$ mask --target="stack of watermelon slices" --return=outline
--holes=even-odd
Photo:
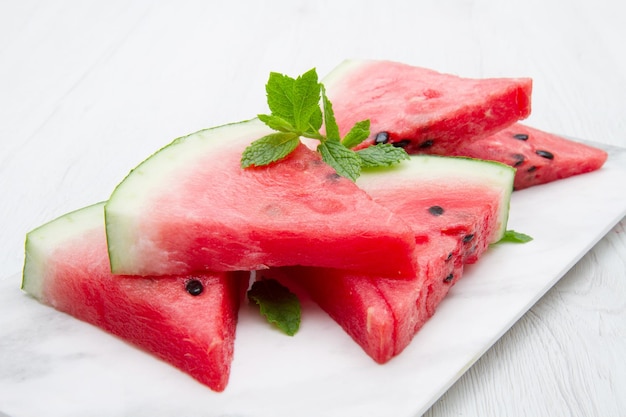
[[[461,277],[464,264],[476,262],[489,245],[498,242],[503,236],[506,230],[514,173],[514,169],[504,164],[470,159],[429,156],[413,156],[411,160],[383,174],[375,172],[365,173],[357,180],[357,184],[371,195],[374,200],[400,214],[413,229],[417,246],[418,273],[412,279],[395,279],[369,273],[306,267],[286,267],[257,272],[257,279],[273,278],[304,291],[341,326],[377,363],[384,363],[400,353],[435,310],[455,282]]]
[[[515,189],[518,190],[599,169],[608,158],[605,151],[518,123],[513,123],[512,113],[524,120],[530,113],[530,100],[531,84],[529,79],[519,89],[509,85],[508,93],[497,99],[490,93],[495,88],[504,88],[502,79],[476,80],[460,79],[456,76],[395,62],[367,60],[347,60],[335,68],[324,80],[327,94],[333,104],[340,130],[344,135],[356,121],[369,118],[371,122],[371,136],[360,147],[370,146],[377,143],[390,143],[403,148],[410,154],[429,154],[461,156],[498,161],[516,168]],[[477,96],[484,98],[476,102],[470,98]]]
[[[304,288],[378,363],[386,362],[404,349],[462,273],[464,263],[476,262],[488,245],[497,241],[505,229],[515,170],[505,164],[462,158],[414,156],[401,167],[366,174],[355,184],[339,175],[303,144],[285,160],[266,167],[241,170],[239,160],[246,145],[269,132],[257,119],[205,130],[175,140],[137,166],[114,191],[108,201],[67,214],[28,233],[22,288],[41,302],[93,324],[165,360],[218,392],[226,388],[233,356],[238,307],[248,284],[249,271],[260,270],[259,277],[274,276]],[[385,61],[343,63],[325,82],[340,126],[352,117],[372,119],[373,137],[366,143],[391,142],[417,152],[427,149],[448,155],[464,148],[470,157],[473,142],[487,140],[530,114],[530,79],[469,80]],[[552,146],[550,159],[554,175],[525,177],[523,185],[572,174]],[[512,165],[509,155],[523,152],[502,142],[503,151],[488,156]],[[585,170],[597,169],[605,161],[598,156]],[[526,154],[523,162],[540,167]],[[561,148],[577,146],[566,141]]]

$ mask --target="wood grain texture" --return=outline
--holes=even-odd
[[[614,1],[505,0],[403,1],[230,1],[226,2],[176,1],[0,1],[0,261],[2,277],[21,269],[25,232],[70,210],[105,199],[132,166],[174,138],[205,127],[248,118],[264,110],[263,84],[270,70],[294,74],[315,66],[322,75],[346,57],[387,58],[469,76],[530,76],[534,78],[533,114],[527,122],[539,128],[607,144],[626,146],[626,55],[622,51],[626,32],[621,5]],[[429,416],[626,416],[626,361],[626,222],[620,222],[425,414]]]

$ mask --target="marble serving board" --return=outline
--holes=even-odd
[[[23,417],[119,416],[152,417],[177,415],[214,417],[347,416],[418,416],[435,401],[604,235],[626,215],[626,149],[608,148],[610,155],[606,165],[599,171],[513,193],[509,228],[532,235],[535,240],[525,245],[504,244],[491,248],[477,264],[470,266],[431,319],[402,354],[385,365],[376,364],[330,319],[312,303],[304,301],[301,331],[294,337],[288,337],[269,327],[249,305],[242,306],[229,385],[223,393],[215,393],[178,370],[102,331],[43,305],[21,292],[19,272],[0,279],[0,416]]]

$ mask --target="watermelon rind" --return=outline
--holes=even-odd
[[[25,259],[22,278],[21,288],[38,299],[42,299],[42,285],[45,278],[46,261],[50,258],[54,249],[62,246],[64,242],[69,240],[87,230],[103,227],[103,218],[104,202],[99,202],[83,208],[72,211],[42,225],[27,233],[25,244]]]

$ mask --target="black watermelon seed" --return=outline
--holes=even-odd
[[[332,182],[337,182],[341,177],[342,176],[337,173],[332,173],[327,175],[327,179]]]
[[[553,158],[554,160],[554,156],[551,152],[543,150],[538,150],[537,149],[536,154],[544,158],[552,160]]]
[[[203,283],[196,279],[192,279],[186,282],[185,288],[188,293],[194,296],[196,296],[200,295],[203,291]]]
[[[513,137],[514,138],[518,140],[523,140],[525,141],[529,139],[529,136],[526,134],[514,134]]]
[[[444,282],[447,283],[451,282],[453,280],[454,276],[451,272],[445,279],[444,277]]]
[[[404,148],[408,146],[411,142],[412,141],[408,139],[404,139],[393,143],[391,144],[395,147]]]
[[[448,261],[452,259],[453,255],[453,254],[451,251],[448,255],[448,258],[447,256],[446,261]]]
[[[471,242],[474,238],[474,234],[467,234],[463,239],[463,243],[467,243]]]
[[[419,147],[420,149],[424,149],[432,147],[434,143],[434,140],[430,139],[425,141],[421,143],[420,143]]]
[[[428,208],[429,213],[435,216],[439,216],[443,214],[444,213],[444,209],[440,206],[436,205]]]
[[[534,172],[537,168],[537,167],[533,165],[534,166],[529,167],[527,170],[528,173]]]
[[[382,132],[377,133],[375,137],[374,143],[377,144],[383,144],[388,143],[389,139],[389,135],[388,132],[384,131],[380,131]]]
[[[525,156],[521,154],[512,154],[512,157],[515,161],[513,165],[513,167],[517,167],[524,163],[525,159]]]

